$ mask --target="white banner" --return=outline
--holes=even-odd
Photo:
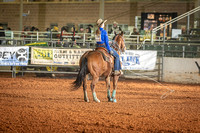
[[[126,52],[122,54],[121,53],[120,59],[122,63],[122,69],[125,70],[153,70],[155,67],[157,56],[157,51],[148,51],[144,50],[146,51],[140,50],[126,50]]]
[[[28,64],[29,54],[29,47],[25,46],[21,46],[23,47],[0,47],[0,66],[26,66]]]
[[[86,51],[90,51],[92,49],[53,49],[53,61],[54,65],[79,65],[79,61],[81,57]]]

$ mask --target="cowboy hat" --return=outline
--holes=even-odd
[[[112,23],[117,25],[119,24],[115,21]]]
[[[96,21],[97,26],[99,26],[99,27],[108,20],[97,19],[99,20]]]

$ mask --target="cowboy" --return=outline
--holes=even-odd
[[[111,29],[110,33],[113,34],[114,34],[114,36],[112,40],[114,40],[116,36],[122,32],[122,29],[119,27],[117,22],[115,20],[113,23],[113,27]]]
[[[121,67],[121,66],[118,53],[113,49],[109,46],[109,42],[108,37],[106,30],[103,29],[105,25],[104,23],[108,20],[106,20],[98,19],[96,22],[96,23],[98,27],[97,31],[96,32],[95,38],[97,43],[96,46],[97,47],[102,47],[106,48],[108,53],[110,53],[113,57],[114,55],[114,75],[118,75],[122,74]]]

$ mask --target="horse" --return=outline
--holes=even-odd
[[[111,45],[112,48],[116,50],[116,51],[120,56],[121,52],[124,52],[126,48],[125,45],[123,36],[123,32],[119,33],[121,34],[116,35],[116,36],[113,41]]]
[[[107,90],[107,97],[109,102],[116,102],[116,98],[115,97],[116,95],[117,83],[120,75],[114,75],[112,72],[112,71],[114,67],[114,57],[108,54],[107,50],[105,48],[99,47],[101,48],[97,48],[93,51],[88,51],[84,53],[80,59],[79,63],[80,69],[76,79],[73,83],[74,87],[74,89],[78,89],[83,83],[84,98],[84,102],[89,102],[86,89],[87,89],[87,83],[88,75],[90,72],[92,79],[92,81],[90,86],[92,91],[93,99],[96,102],[100,102],[100,101],[97,97],[95,90],[95,87],[97,83],[99,80],[100,76],[104,76],[105,78]],[[124,52],[126,48],[125,45],[123,38],[123,33],[122,33],[115,38],[116,43],[117,41],[118,46],[114,48],[118,52],[122,51]],[[111,97],[110,84],[110,78],[113,77],[113,90],[112,95]],[[105,58],[105,56],[111,61],[107,61],[103,58]]]

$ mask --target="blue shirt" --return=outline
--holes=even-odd
[[[106,47],[106,48],[108,51],[109,53],[111,50],[111,49],[109,45],[109,41],[108,36],[106,30],[105,30],[102,28],[100,28],[101,34],[101,42],[97,42],[97,44],[101,44],[105,43]]]

